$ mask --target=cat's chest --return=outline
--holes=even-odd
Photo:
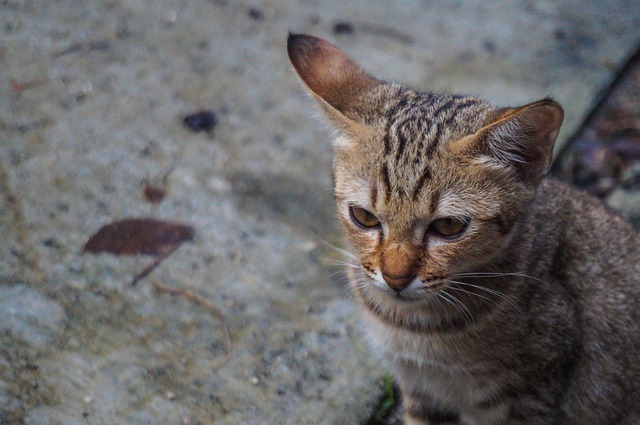
[[[408,363],[423,367],[439,368],[453,371],[460,369],[467,371],[479,367],[482,362],[482,348],[474,341],[475,336],[472,332],[420,333],[394,326],[379,320],[373,315],[366,314],[365,325],[368,337],[375,349],[386,358],[396,363]]]
[[[491,396],[497,390],[499,370],[485,355],[485,347],[476,343],[472,332],[461,332],[438,334],[434,333],[422,335],[395,327],[375,320],[370,320],[366,322],[367,334],[375,350],[386,359],[394,374],[406,389],[414,393],[428,393],[445,405],[460,407],[465,406],[471,409],[474,404]]]

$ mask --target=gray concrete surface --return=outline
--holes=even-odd
[[[501,103],[514,104],[552,95],[567,107],[566,139],[640,38],[640,4],[633,0],[611,2],[607,0],[525,1],[393,1],[93,0],[7,0],[0,2],[0,306],[0,424],[356,424],[368,417],[379,395],[384,370],[359,335],[357,314],[341,277],[323,259],[339,257],[321,241],[342,245],[334,214],[330,186],[330,146],[286,60],[285,41],[288,30],[322,35],[337,43],[378,76],[424,88],[474,92]],[[204,307],[184,298],[155,292],[147,279],[134,288],[127,283],[150,259],[81,254],[82,246],[102,225],[120,218],[145,216],[194,225],[197,240],[183,246],[149,276],[168,286],[190,289],[209,299],[226,316],[234,348],[227,362],[218,320]],[[213,134],[191,133],[181,123],[182,116],[203,108],[213,109],[221,120]],[[165,186],[167,197],[157,206],[144,201],[142,189],[146,182]],[[333,33],[336,22],[349,22],[354,30],[349,35]]]

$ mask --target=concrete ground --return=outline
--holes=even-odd
[[[567,115],[562,140],[572,133],[640,39],[640,3],[634,0],[546,0],[489,1],[187,0],[5,0],[0,3],[0,279],[0,424],[358,424],[370,417],[380,396],[385,370],[360,337],[358,317],[339,269],[327,264],[339,256],[323,242],[343,246],[332,206],[329,143],[288,63],[285,50],[287,31],[306,32],[333,40],[375,75],[427,89],[477,93],[501,104],[516,104],[552,95],[566,107]],[[85,242],[105,224],[132,217],[151,217],[193,226],[196,239],[183,245],[135,288],[130,280],[151,261],[150,257],[81,254]],[[216,112],[219,123],[212,132],[192,132],[183,125],[183,116],[206,108]],[[152,282],[203,296],[212,305],[154,290]],[[150,184],[167,193],[160,203],[149,203],[142,191]],[[225,317],[233,347],[229,357],[218,317],[212,307]]]

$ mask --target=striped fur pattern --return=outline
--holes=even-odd
[[[349,260],[350,286],[360,306],[374,353],[384,359],[402,388],[406,425],[445,424],[490,425],[510,424],[533,425],[623,425],[640,424],[640,238],[630,225],[592,198],[561,183],[545,178],[562,118],[562,108],[550,98],[519,107],[498,108],[477,97],[420,92],[371,77],[341,51],[324,40],[304,35],[291,35],[287,47],[294,69],[341,135],[335,145],[334,176],[338,214],[354,251]]]

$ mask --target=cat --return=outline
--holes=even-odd
[[[293,68],[336,129],[333,172],[338,216],[355,253],[350,260],[349,283],[361,310],[366,331],[375,355],[380,356],[401,388],[405,425],[443,424],[496,425],[640,424],[640,238],[632,226],[591,196],[545,176],[563,117],[563,108],[549,97],[520,107],[498,108],[477,97],[422,92],[372,77],[337,47],[322,39],[302,34],[289,34],[287,49]]]

